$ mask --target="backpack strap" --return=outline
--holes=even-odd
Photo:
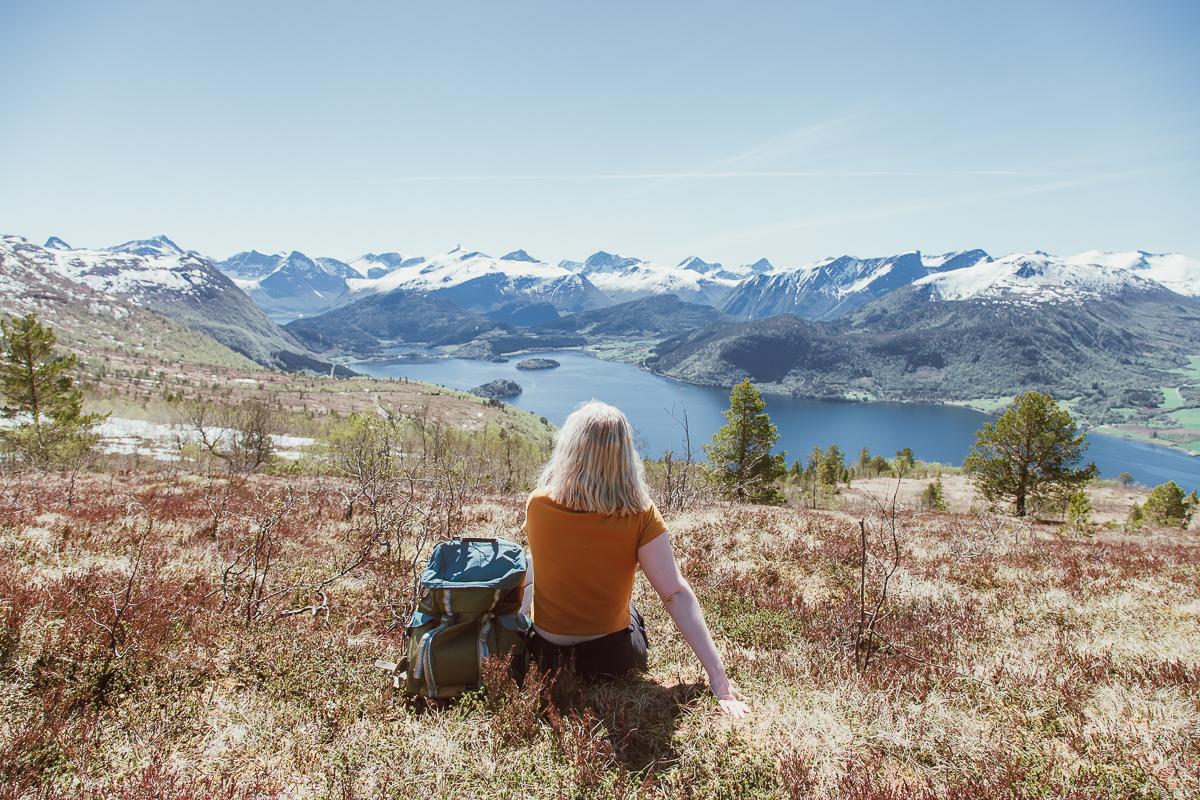
[[[409,662],[407,657],[403,657],[399,662],[392,662],[384,660],[377,660],[374,666],[392,675],[392,681],[394,689],[401,689],[407,677],[407,671],[409,667]]]

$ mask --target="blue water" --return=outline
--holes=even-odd
[[[557,425],[581,402],[595,398],[622,408],[636,427],[640,450],[655,457],[668,449],[683,453],[681,428],[670,416],[688,414],[695,456],[702,457],[701,447],[724,422],[722,411],[728,406],[728,390],[691,385],[653,374],[632,365],[598,359],[579,351],[526,353],[506,363],[454,359],[381,361],[354,364],[353,369],[377,377],[406,377],[464,390],[498,378],[509,378],[521,384],[523,393],[508,402],[541,415]],[[835,442],[851,461],[862,447],[889,457],[902,447],[911,447],[917,459],[959,465],[969,450],[976,431],[988,417],[980,412],[956,406],[895,402],[841,403],[766,395],[767,410],[780,432],[778,447],[787,451],[789,460],[806,457],[814,446],[826,447]],[[1153,486],[1172,479],[1189,491],[1200,488],[1200,459],[1175,450],[1104,435],[1089,434],[1086,459],[1095,462],[1105,478],[1128,472],[1140,483]],[[562,366],[549,370],[526,371],[515,369],[517,360],[532,357],[555,358]]]

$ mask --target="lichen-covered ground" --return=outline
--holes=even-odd
[[[1077,538],[998,516],[900,511],[895,522],[900,556],[879,613],[866,667],[854,663],[862,556],[857,513],[872,506],[865,486],[846,512],[703,505],[668,515],[677,554],[703,605],[733,679],[752,703],[754,715],[742,722],[724,718],[700,681],[703,674],[640,578],[635,599],[650,625],[651,673],[646,679],[592,687],[532,678],[520,688],[493,675],[490,691],[443,708],[412,706],[393,693],[371,663],[399,653],[413,570],[431,543],[446,532],[517,536],[523,496],[469,485],[413,484],[406,505],[373,508],[360,497],[347,517],[348,484],[330,477],[259,477],[232,481],[177,471],[89,475],[73,488],[56,476],[0,477],[0,797],[363,798],[563,797],[1156,798],[1200,796],[1200,534],[1176,530]],[[865,592],[871,608],[895,553],[888,519],[869,517]]]

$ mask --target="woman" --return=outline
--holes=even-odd
[[[679,631],[700,660],[723,711],[740,718],[749,710],[741,695],[731,686],[692,589],[679,572],[663,519],[648,494],[642,461],[634,446],[630,422],[618,408],[594,400],[580,406],[569,416],[556,436],[553,453],[528,501],[525,527],[532,555],[526,588],[526,606],[531,604],[534,629],[529,651],[542,668],[551,668],[570,658],[580,675],[611,676],[648,669],[644,623],[631,602],[634,574],[639,565],[664,604]]]

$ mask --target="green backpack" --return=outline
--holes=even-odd
[[[511,656],[514,670],[522,673],[528,658],[525,645],[532,623],[521,611],[527,562],[523,547],[506,539],[462,538],[439,543],[434,549],[420,580],[421,592],[417,608],[406,630],[408,656],[399,663],[379,661],[375,665],[393,674],[393,685],[407,694],[435,698],[451,698],[480,685],[483,660],[489,656]]]

